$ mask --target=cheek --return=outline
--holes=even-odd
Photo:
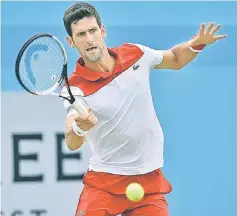
[[[75,41],[76,48],[80,51],[84,51],[85,45],[83,44],[86,44],[81,41],[77,40],[78,41]]]
[[[95,38],[95,41],[100,41],[100,42],[104,40],[104,37],[103,36],[100,32],[96,34],[94,38]]]

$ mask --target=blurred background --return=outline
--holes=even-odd
[[[189,40],[199,29],[201,22],[208,23],[212,21],[223,25],[219,33],[227,34],[227,38],[207,47],[193,62],[180,71],[162,70],[152,71],[150,78],[154,103],[157,114],[165,134],[165,165],[163,169],[164,173],[173,186],[173,191],[167,196],[171,216],[237,216],[237,56],[236,52],[237,38],[237,2],[89,2],[97,8],[108,31],[106,42],[110,48],[127,42],[140,43],[155,49],[168,49],[177,44]],[[87,168],[90,151],[87,145],[75,152],[68,151],[64,141],[64,122],[66,114],[59,98],[52,97],[38,97],[30,95],[23,90],[15,78],[15,60],[19,50],[29,37],[37,33],[49,33],[58,37],[65,45],[69,61],[69,75],[74,69],[78,54],[75,50],[68,47],[65,40],[66,34],[62,20],[64,11],[75,2],[1,2],[2,37],[1,74],[2,125],[1,130],[1,188],[2,204],[1,215],[8,216],[56,216],[74,215],[79,196],[83,186],[81,181]]]

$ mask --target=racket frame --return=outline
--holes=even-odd
[[[67,100],[72,104],[75,102],[75,98],[72,93],[69,85],[67,71],[67,55],[64,47],[60,40],[56,37],[52,35],[45,33],[40,33],[35,35],[34,35],[28,39],[24,45],[23,45],[18,54],[16,60],[15,68],[16,76],[19,82],[24,89],[28,92],[35,95],[57,95]],[[22,58],[23,54],[29,45],[34,41],[41,37],[50,37],[54,39],[59,45],[64,56],[64,61],[63,68],[61,76],[59,80],[54,86],[47,90],[39,92],[36,93],[29,90],[24,84],[21,79],[19,71],[21,58]],[[70,96],[70,98],[66,97],[53,93],[53,91],[57,89],[62,83],[64,80],[65,81],[66,87]]]

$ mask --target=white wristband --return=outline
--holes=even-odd
[[[193,52],[198,53],[202,51],[203,50],[198,50],[194,49],[191,47],[189,47],[189,50]]]
[[[75,134],[82,137],[86,135],[86,131],[83,130],[79,128],[75,121],[73,121],[72,126],[72,128]]]

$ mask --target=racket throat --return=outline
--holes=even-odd
[[[74,98],[70,98],[59,95],[59,97],[66,99],[68,101],[69,101],[70,104],[73,104],[75,102],[75,98],[73,97]]]

